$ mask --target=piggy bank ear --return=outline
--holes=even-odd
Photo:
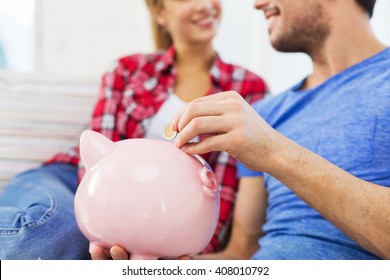
[[[115,143],[110,140],[101,134],[90,130],[87,130],[82,133],[80,140],[80,151],[81,159],[85,167],[88,169],[92,168],[97,162],[111,151],[115,144]]]

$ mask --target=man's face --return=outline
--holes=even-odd
[[[310,53],[322,46],[327,36],[330,32],[330,17],[324,8],[321,0],[255,0],[255,8],[264,11],[264,14],[269,24],[268,30],[272,46],[278,51],[287,52],[301,52]]]

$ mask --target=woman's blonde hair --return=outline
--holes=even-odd
[[[168,49],[172,44],[173,43],[172,38],[167,29],[163,26],[157,23],[154,17],[154,14],[157,9],[161,9],[163,6],[163,0],[145,0],[151,15],[153,36],[154,36],[154,41],[156,49]]]

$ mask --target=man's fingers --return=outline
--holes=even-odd
[[[222,104],[219,104],[215,102],[203,102],[201,103],[191,103],[186,106],[185,110],[178,121],[177,126],[178,132],[181,132],[185,126],[186,127],[189,124],[191,120],[198,117],[207,116],[219,116],[223,114],[224,112],[224,108]]]
[[[217,135],[208,137],[199,142],[195,143],[188,143],[181,147],[181,149],[187,153],[192,154],[203,154],[215,151],[227,151],[228,147],[226,145],[227,141],[226,137],[229,137],[225,134],[221,134],[223,135]]]
[[[207,95],[196,99],[192,102],[200,102],[198,103],[205,102],[209,102],[220,101],[228,99],[237,95],[237,96],[241,96],[236,92],[232,91],[227,91],[225,92],[221,92],[214,94]]]
[[[191,141],[195,137],[201,135],[206,135],[211,136],[219,134],[224,134],[228,132],[230,128],[230,124],[227,118],[222,119],[221,117],[217,116],[203,116],[194,118],[181,130],[176,139],[175,143],[177,147],[180,147]]]
[[[184,127],[193,117],[207,115],[222,115],[223,111],[221,107],[215,105],[220,102],[225,101],[233,97],[233,98],[240,95],[235,92],[231,91],[229,92],[223,92],[215,94],[208,95],[194,100],[188,104],[185,108],[181,109],[176,115],[172,122],[171,129],[178,131]]]

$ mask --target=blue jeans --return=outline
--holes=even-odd
[[[74,195],[77,188],[77,167],[66,164],[52,164],[25,172],[15,177],[6,187],[4,193],[0,194],[0,259],[90,259],[88,250],[89,242],[81,233],[76,223],[74,212]]]

